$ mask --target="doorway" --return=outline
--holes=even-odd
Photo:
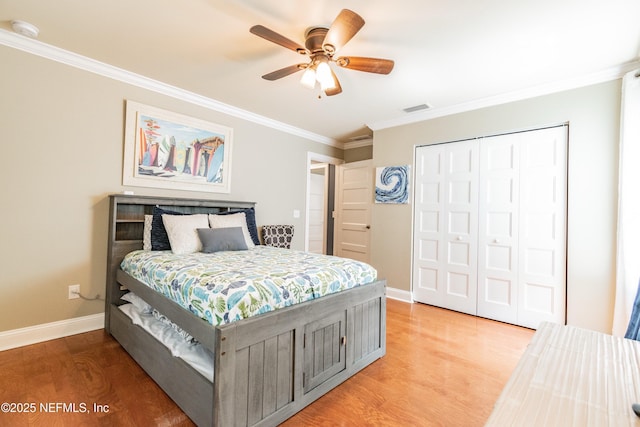
[[[335,166],[343,163],[343,160],[315,153],[308,153],[307,160],[307,178],[305,236],[305,250],[309,252],[333,255],[334,231],[335,189],[336,185],[335,176]]]

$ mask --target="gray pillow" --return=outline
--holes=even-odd
[[[246,250],[248,249],[243,232],[241,227],[230,227],[228,228],[218,228],[214,229],[208,228],[201,228],[197,229],[198,234],[203,246],[202,252],[207,253],[211,253],[219,251],[229,251]]]

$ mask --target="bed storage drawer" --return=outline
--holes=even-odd
[[[347,311],[342,311],[305,325],[303,341],[304,353],[303,388],[306,393],[346,368],[346,327]]]
[[[180,407],[184,411],[189,414],[190,418],[199,426],[211,425],[213,421],[213,393],[212,384],[203,376],[179,358],[174,357],[166,347],[141,328],[133,324],[129,318],[113,304],[110,308],[111,333],[129,354]],[[172,365],[171,370],[165,368]]]
[[[251,426],[272,415],[293,401],[294,395],[294,359],[295,331],[291,329],[265,339],[256,341],[245,347],[236,350],[235,357],[235,379],[234,410],[236,415],[234,425],[241,426]]]
[[[363,363],[368,364],[371,355],[377,353],[384,345],[384,339],[385,329],[384,324],[385,308],[382,304],[383,299],[375,298],[353,306],[351,310],[351,316],[349,319],[348,340],[351,344],[348,346],[348,350],[353,358],[353,364]]]

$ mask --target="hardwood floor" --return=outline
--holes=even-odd
[[[498,396],[533,334],[531,330],[424,305],[387,300],[387,355],[285,422],[282,426],[482,426],[487,419]],[[10,350],[0,352],[0,401],[12,404],[9,408],[23,413],[0,411],[0,426],[192,426],[191,422],[180,410],[110,336],[100,330]]]

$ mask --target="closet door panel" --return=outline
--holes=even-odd
[[[472,314],[476,313],[477,287],[477,167],[478,159],[477,140],[456,143],[419,147],[416,151],[415,167],[414,248],[413,297],[417,301]]]
[[[520,134],[511,134],[481,139],[480,145],[479,231],[478,242],[478,315],[514,324],[517,320],[518,304],[518,248],[519,206],[519,173],[520,153],[519,146]]]
[[[520,282],[518,324],[536,329],[540,321],[548,321],[564,324],[566,308],[566,214],[567,194],[566,189],[567,127],[559,127],[524,133],[521,148],[521,220],[519,258]]]
[[[445,278],[444,264],[445,252],[443,243],[444,237],[444,222],[443,211],[445,187],[444,189],[445,155],[443,146],[439,145],[426,148],[421,148],[416,151],[415,167],[416,185],[414,195],[414,239],[413,288],[413,297],[418,301],[438,306],[444,306],[445,292],[444,288]]]
[[[446,270],[446,294],[445,299],[447,308],[475,315],[477,311],[477,246],[478,224],[478,157],[479,153],[477,140],[470,140],[446,145],[445,151],[446,159],[446,166],[445,177],[446,187],[444,211],[446,212],[446,233],[447,265],[442,267]]]

